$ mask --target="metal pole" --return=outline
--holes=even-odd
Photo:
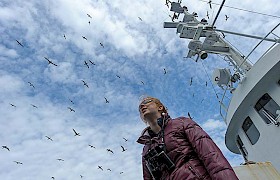
[[[212,24],[212,27],[214,27],[214,25],[218,17],[223,6],[225,2],[225,0],[223,0],[223,1],[220,7],[214,20]]]
[[[219,29],[214,29],[214,31],[222,32],[236,35],[247,37],[252,38],[259,39],[272,42],[280,43],[280,39],[275,39],[265,38],[257,36],[244,34],[240,33],[233,32]]]

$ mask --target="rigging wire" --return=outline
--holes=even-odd
[[[230,98],[226,96],[226,93],[228,89],[228,87],[225,88],[223,94],[221,93],[217,93],[211,80],[209,76],[203,63],[203,61],[201,61],[201,63],[208,78],[215,93],[219,103],[220,109],[220,114],[226,124],[227,124],[226,119],[223,115],[222,112],[222,108],[224,108],[227,113],[227,109],[223,102],[224,97],[226,97],[229,101],[230,99]],[[218,94],[221,94],[222,96],[221,101],[219,98]]]
[[[237,51],[243,56],[245,57],[245,55],[235,46],[229,41],[224,38],[224,40],[228,43]],[[252,64],[254,63],[252,61],[248,59],[247,61],[248,61]]]
[[[280,23],[278,23],[264,38],[255,46],[249,54],[245,57],[243,61],[239,66],[240,68],[241,66],[247,59],[258,46],[262,43],[264,39],[272,33],[280,24]],[[278,42],[273,43],[275,44]]]
[[[203,61],[201,61],[201,63],[207,76],[209,81],[210,81],[212,88],[213,89],[217,99],[219,100],[219,98],[218,94],[215,89],[211,79],[207,72],[205,67],[203,63]]]
[[[262,13],[250,10],[239,8],[231,6],[225,5],[223,6],[225,7],[238,10],[248,12],[257,14],[261,15],[266,16],[277,18],[280,18],[280,16],[272,15],[264,13]],[[208,1],[204,0],[198,0],[200,1],[208,3]],[[217,5],[221,5],[218,3],[211,2],[211,3]]]

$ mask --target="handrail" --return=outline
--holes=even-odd
[[[279,42],[279,37],[275,34],[273,32],[279,25],[280,27],[280,23],[278,23],[266,36],[262,38],[262,39],[252,50],[244,59],[244,61],[238,66],[240,67],[248,58],[257,47],[265,40],[266,40],[269,35],[272,34],[277,37],[278,37],[278,40],[274,42],[274,44],[269,47],[263,54],[259,59],[260,59],[271,49],[275,46],[275,44],[279,43],[280,41]],[[226,88],[224,91],[223,95],[221,99],[220,101],[219,99],[220,109],[220,114],[226,124],[227,124],[226,119],[227,114],[228,110],[228,107],[223,103],[226,92],[226,91],[230,89],[231,88]],[[276,121],[276,120],[272,119],[271,121],[277,126],[279,126],[280,124],[280,122]],[[225,111],[226,113],[225,117],[222,113],[222,107]],[[278,119],[279,118],[280,119],[280,117],[279,117],[278,116],[277,121]],[[264,115],[266,115],[265,112]]]
[[[231,82],[230,82],[224,90],[223,96],[222,97],[220,102],[219,100],[220,106],[220,114],[223,119],[225,123],[226,124],[227,124],[226,117],[223,116],[222,111],[222,107],[225,111],[227,116],[228,108],[229,107],[225,107],[227,106],[223,103],[223,101],[226,96],[225,95],[227,90],[229,89],[228,86]]]
[[[253,50],[254,52],[256,48],[269,36],[280,24],[279,22],[267,35],[263,37],[259,43],[253,48],[249,54],[245,57],[243,62],[238,66],[241,67],[241,66],[245,61],[246,63],[246,61],[248,58],[253,52]],[[275,43],[279,43],[280,42],[279,38]]]

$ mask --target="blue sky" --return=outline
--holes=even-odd
[[[234,167],[243,162],[241,157],[230,152],[225,148],[224,139],[226,126],[219,114],[219,105],[213,89],[219,94],[224,92],[217,87],[212,87],[209,78],[214,68],[230,67],[221,56],[211,54],[206,60],[197,62],[182,57],[187,55],[188,40],[179,38],[175,29],[163,29],[163,22],[169,21],[172,14],[163,1],[135,1],[115,0],[111,2],[87,0],[25,1],[16,0],[12,1],[2,0],[0,4],[0,30],[1,34],[0,49],[0,145],[9,147],[10,151],[0,148],[0,178],[7,180],[50,179],[54,177],[59,180],[80,179],[82,174],[83,179],[142,179],[141,155],[142,146],[135,142],[145,125],[139,118],[138,109],[139,98],[144,95],[156,96],[168,107],[170,117],[187,116],[188,111],[194,118],[210,135]],[[279,17],[266,16],[230,8],[224,7],[215,25],[219,29],[261,36],[265,36],[279,21]],[[224,5],[279,16],[279,9],[274,6],[279,2],[275,0],[261,0],[257,3],[252,0],[245,1],[227,1]],[[199,20],[206,17],[207,10],[210,16],[209,22],[212,23],[219,7],[216,3],[210,8],[206,1],[182,1],[182,5],[188,6],[189,12],[198,12]],[[246,56],[259,41],[226,34],[226,38]],[[263,43],[249,59],[253,62],[266,50],[268,43]],[[45,57],[58,66],[49,65]],[[82,136],[74,136],[74,128]],[[105,149],[113,149],[113,155]],[[128,148],[124,153],[121,146]],[[23,162],[22,166],[13,162]],[[82,80],[86,82],[88,87],[84,86]],[[226,22],[225,15],[230,16]],[[97,168],[102,165],[103,171]],[[83,63],[87,61],[89,68]],[[76,110],[71,112],[69,107]],[[191,77],[193,82],[190,87]],[[45,137],[51,137],[52,141]],[[23,47],[16,42],[22,43]]]

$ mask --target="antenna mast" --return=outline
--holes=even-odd
[[[197,14],[195,13],[190,14],[185,6],[181,7],[181,4],[176,2],[172,2],[170,11],[172,11],[175,13],[183,13],[184,17],[182,22],[164,22],[164,28],[176,28],[178,33],[180,34],[179,38],[185,38],[191,40],[188,46],[189,50],[187,58],[190,58],[197,55],[197,58],[206,59],[209,53],[220,54],[226,55],[237,71],[241,75],[245,75],[247,71],[251,70],[252,64],[245,60],[243,56],[237,51],[228,43],[216,32],[216,28],[208,24],[207,20],[203,19],[200,21],[196,20]],[[204,42],[200,41],[200,37],[205,37]]]

